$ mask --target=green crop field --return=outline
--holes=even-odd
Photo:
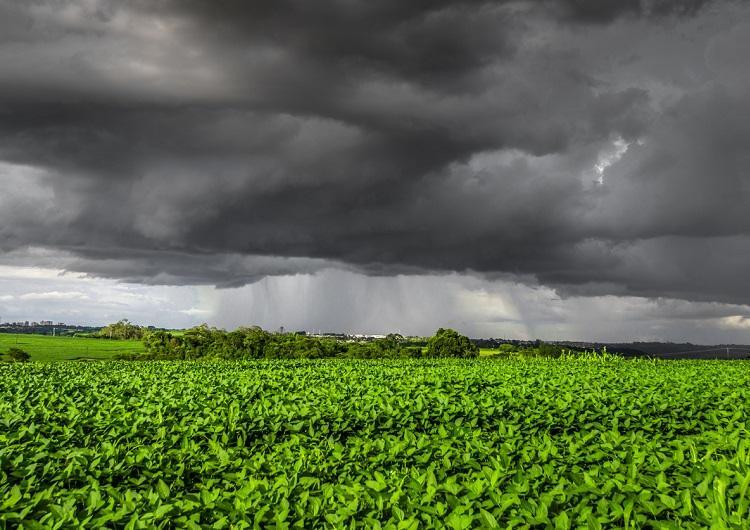
[[[118,353],[142,352],[144,348],[142,341],[132,340],[115,340],[71,337],[55,337],[42,335],[22,334],[0,334],[0,354],[5,352],[11,347],[17,347],[29,353],[32,361],[45,361],[83,359],[110,359]]]
[[[215,362],[0,363],[0,528],[540,528],[559,529],[574,528],[748,528],[750,469],[750,363],[719,361],[473,360],[356,360]]]

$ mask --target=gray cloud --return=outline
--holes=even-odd
[[[750,154],[750,75],[743,61],[750,8],[736,1],[678,1],[350,2],[71,2],[0,2],[0,170],[5,189],[0,201],[0,250],[21,252],[29,246],[54,249],[65,256],[63,268],[140,283],[240,285],[268,276],[342,269],[373,275],[470,272],[491,278],[510,277],[555,288],[562,296],[614,294],[746,303],[750,288],[738,280],[750,264],[749,180]]]
[[[608,23],[619,17],[625,16],[646,17],[660,17],[672,15],[694,15],[710,3],[710,0],[607,0],[600,1],[593,0],[566,0],[559,2],[547,2],[548,6],[561,8],[572,21],[583,21],[591,23]]]

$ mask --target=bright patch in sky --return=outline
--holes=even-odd
[[[7,322],[49,320],[71,324],[102,325],[125,318],[139,324],[173,327],[195,326],[212,313],[210,302],[212,288],[189,286],[150,286],[118,282],[114,280],[88,277],[80,274],[68,274],[58,269],[35,267],[21,267],[2,265],[0,271],[0,321]]]
[[[620,137],[618,137],[612,144],[608,150],[600,154],[599,158],[594,168],[598,176],[597,179],[598,184],[604,184],[604,174],[607,168],[608,168],[622,158],[622,157],[627,151],[630,144]]]

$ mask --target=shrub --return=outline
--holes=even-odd
[[[29,353],[19,348],[15,347],[10,347],[6,354],[12,362],[29,362],[31,357]]]

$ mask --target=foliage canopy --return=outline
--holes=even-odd
[[[398,334],[390,334],[383,338],[368,341],[350,342],[324,337],[314,337],[299,333],[271,333],[256,327],[240,328],[230,332],[204,325],[189,329],[180,335],[160,330],[147,333],[144,338],[145,355],[124,356],[131,359],[176,359],[191,360],[207,358],[231,360],[265,359],[308,359],[341,357],[364,358],[380,358],[461,356],[466,357],[476,356],[479,350],[469,339],[450,329],[440,329],[431,348],[423,349],[423,341],[410,341]]]
[[[430,357],[476,357],[479,352],[479,348],[466,337],[451,329],[439,328],[433,337],[429,339],[427,346],[426,355]]]
[[[145,336],[146,330],[141,326],[130,323],[126,318],[115,323],[106,326],[93,336],[112,339],[125,340],[141,339]]]
[[[71,363],[0,364],[0,528],[351,528],[540,528],[559,529],[588,528],[743,529],[750,518],[750,443],[747,432],[750,395],[748,362],[628,361],[605,357],[594,362],[578,359],[387,359],[261,360],[237,362]]]

